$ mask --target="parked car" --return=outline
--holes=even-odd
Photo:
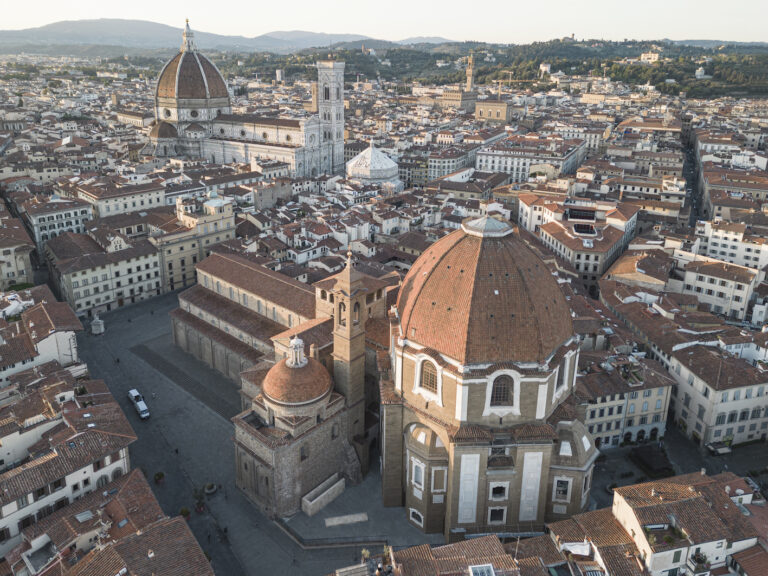
[[[145,419],[149,418],[150,414],[147,406],[142,395],[135,389],[131,389],[128,393],[129,398],[141,419]]]
[[[723,442],[711,442],[706,445],[707,449],[714,455],[720,455],[727,454],[732,452],[730,446]]]

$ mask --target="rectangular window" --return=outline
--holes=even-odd
[[[423,490],[424,486],[424,476],[425,468],[424,464],[414,459],[411,460],[412,466],[412,483],[417,489]]]
[[[444,468],[433,468],[432,471],[432,492],[442,493],[446,491],[447,474],[447,470]]]
[[[555,481],[554,492],[555,492],[553,500],[562,501],[566,502],[570,501],[570,491],[571,481],[568,479],[556,478]]]

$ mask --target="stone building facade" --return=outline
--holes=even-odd
[[[598,451],[569,399],[573,391],[579,352],[567,302],[547,268],[509,224],[486,217],[463,223],[462,228],[431,246],[417,261],[403,282],[396,307],[390,312],[391,330],[388,364],[381,377],[381,436],[383,500],[386,506],[405,506],[411,523],[428,532],[443,532],[447,539],[460,539],[467,534],[493,532],[522,533],[541,530],[544,522],[582,512],[588,504],[593,465]]]
[[[286,516],[311,507],[312,502],[347,482],[357,483],[368,469],[369,449],[365,426],[365,365],[366,287],[361,275],[354,268],[350,254],[346,268],[336,276],[331,291],[334,303],[333,330],[333,377],[317,357],[317,347],[310,345],[310,355],[306,358],[304,342],[295,336],[291,341],[288,355],[264,373],[261,382],[256,374],[249,374],[256,393],[250,406],[235,418],[236,481],[239,488],[269,516]]]

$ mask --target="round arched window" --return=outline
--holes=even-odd
[[[240,136],[243,137],[247,134],[246,133],[245,130],[240,130]]]
[[[164,114],[166,118],[170,117],[171,116],[171,112],[170,109],[166,109],[168,108],[164,109]]]
[[[512,406],[514,401],[514,382],[513,378],[507,375],[501,375],[494,380],[491,395],[490,406]]]
[[[193,118],[197,118],[199,114],[197,110],[193,110],[190,112],[190,116]]]
[[[286,135],[286,140],[287,142],[291,142],[292,139],[290,134],[288,135]]]
[[[437,392],[437,372],[434,364],[428,361],[423,361],[421,368],[421,372],[420,387],[430,392],[435,393]]]
[[[263,132],[262,135],[262,139],[266,141],[268,138],[268,134],[267,132]]]
[[[220,130],[220,134],[222,134],[222,136],[225,132],[225,131],[222,127]]]

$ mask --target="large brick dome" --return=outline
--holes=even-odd
[[[436,242],[420,256],[405,278],[397,304],[402,337],[466,365],[514,362],[543,362],[574,335],[570,309],[555,279],[543,261],[520,239],[516,230],[507,223],[487,217],[465,222],[461,229]]]
[[[214,64],[206,57],[197,51],[192,40],[192,34],[187,23],[184,35],[184,42],[180,52],[165,65],[158,78],[156,93],[156,98],[184,99],[199,100],[219,98],[228,98],[227,86],[221,74]]]

